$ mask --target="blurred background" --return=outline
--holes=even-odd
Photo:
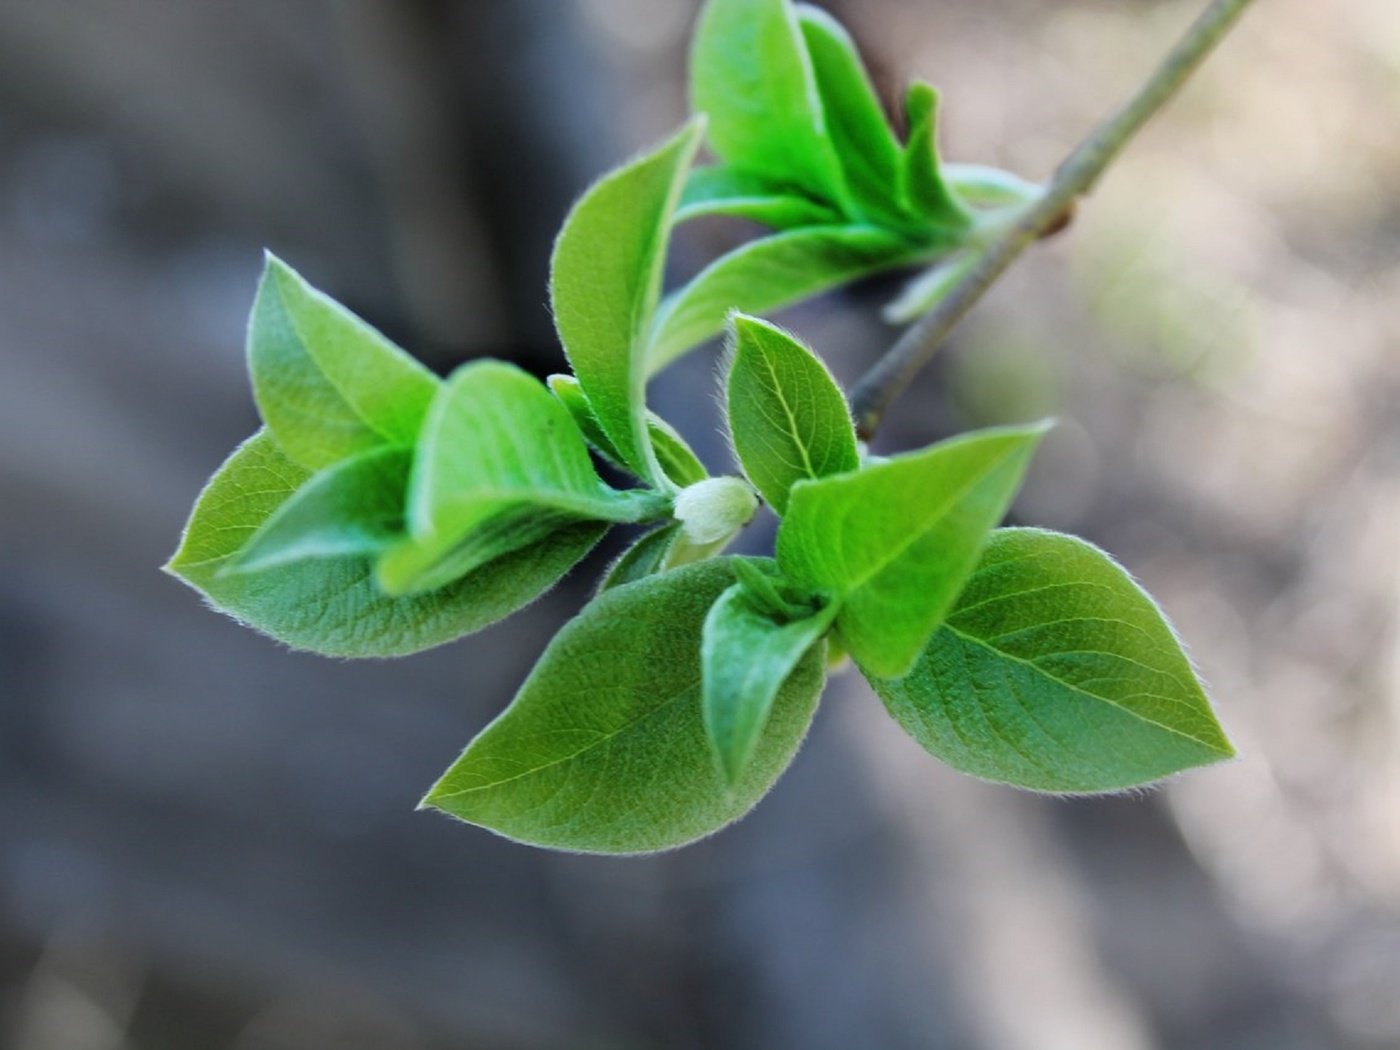
[[[422,791],[507,699],[548,637],[580,605],[606,549],[544,602],[481,635],[402,662],[355,664],[292,654],[202,608],[195,595],[159,572],[201,482],[256,424],[240,346],[264,244],[442,371],[476,355],[508,356],[543,374],[562,365],[545,303],[547,251],[566,206],[591,178],[680,122],[692,0],[0,1],[0,1045],[8,1050],[436,1050],[440,1048],[967,1048],[971,1050],[1369,1050],[1400,1047],[1400,256],[1400,6],[1391,0],[1261,2],[1181,99],[1138,140],[1065,234],[1036,250],[985,302],[889,420],[880,445],[894,451],[976,424],[1058,415],[1014,519],[1082,533],[1116,554],[1160,599],[1191,646],[1242,757],[1145,794],[1085,802],[1038,798],[954,775],[906,740],[855,676],[833,683],[804,753],[753,816],[701,845],[651,859],[548,855],[412,809]],[[945,90],[944,154],[1044,178],[1088,127],[1124,98],[1202,5],[1198,0],[849,0],[829,4],[860,38],[890,98],[916,73]],[[784,314],[851,381],[893,340],[874,309],[899,287],[888,278]],[[656,405],[693,438],[714,469],[728,469],[714,414],[714,353],[698,352],[655,385]],[[749,231],[716,220],[684,229],[672,254],[677,278]]]

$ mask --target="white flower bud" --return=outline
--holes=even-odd
[[[728,476],[707,479],[686,487],[675,498],[674,517],[681,522],[685,538],[693,545],[707,545],[726,540],[749,522],[757,511],[758,501],[752,488],[740,478]]]

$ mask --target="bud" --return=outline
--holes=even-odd
[[[683,489],[675,498],[674,517],[681,522],[685,538],[692,545],[705,546],[727,540],[751,520],[757,511],[758,501],[753,489],[740,478],[728,476],[702,480]]]

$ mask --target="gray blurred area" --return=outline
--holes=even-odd
[[[508,698],[551,633],[584,602],[597,558],[546,600],[485,633],[402,662],[358,664],[292,654],[202,608],[195,595],[159,572],[200,483],[255,424],[240,339],[265,245],[442,371],[476,355],[508,356],[543,374],[561,367],[544,296],[548,246],[567,205],[591,177],[680,122],[691,0],[0,1],[0,1047],[10,1050],[432,1050],[439,1048],[735,1048],[995,1050],[1383,1050],[1400,1046],[1400,13],[1394,0],[1270,0],[1257,8],[1181,100],[1138,141],[1065,234],[1036,251],[983,305],[888,422],[886,452],[994,421],[1059,416],[1014,518],[1082,533],[1112,551],[1157,594],[1192,647],[1242,758],[1145,794],[1084,802],[1031,797],[952,774],[903,737],[858,679],[833,682],[809,743],[773,794],[743,823],[680,853],[626,860],[549,855],[412,809],[422,790]],[[851,0],[833,6],[866,46],[890,96],[914,73],[945,90],[944,153],[1044,178],[1080,135],[1129,91],[1200,4],[1095,0]],[[893,339],[874,309],[899,286],[892,278],[784,314],[851,381]],[[701,351],[655,384],[656,403],[727,470],[713,406],[715,354]],[[716,222],[684,230],[672,254],[678,278],[747,231]]]

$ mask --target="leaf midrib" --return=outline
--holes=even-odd
[[[1178,729],[1161,723],[1108,698],[1088,691],[1049,672],[1032,661],[1007,652],[978,637],[958,629],[945,621],[942,627],[962,640],[1003,659],[1009,660],[1027,667],[1038,675],[1084,697],[1107,705],[1142,722],[1192,742],[1214,753],[1228,756],[1234,753],[1230,748],[1222,749],[1210,742]],[[1117,655],[1105,652],[1100,655],[1111,656]]]

